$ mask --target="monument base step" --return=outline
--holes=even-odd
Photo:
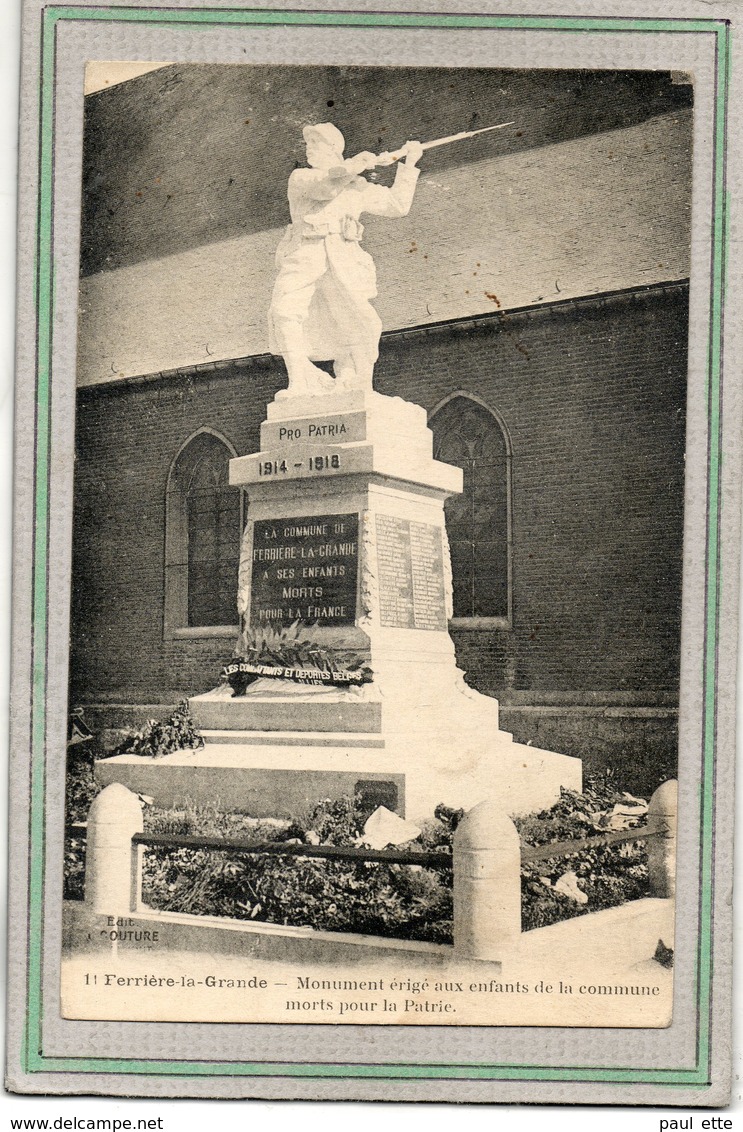
[[[284,681],[263,679],[249,688],[245,695],[234,697],[229,685],[221,685],[212,691],[189,698],[189,708],[198,731],[336,733],[380,733],[382,706],[378,699],[364,687],[351,690],[313,687]]]
[[[385,739],[378,734],[358,732],[319,732],[220,730],[215,729],[200,731],[205,744],[256,746],[292,746],[385,748]]]
[[[231,743],[225,746],[212,745],[199,751],[181,751],[157,760],[131,756],[118,756],[95,763],[95,777],[102,787],[117,781],[135,793],[152,799],[160,807],[177,809],[207,807],[229,812],[246,813],[257,818],[305,818],[322,798],[352,796],[359,793],[368,797],[379,795],[378,803],[403,815],[405,811],[405,774],[367,769],[364,758],[353,758],[350,752],[337,757],[336,765],[318,769],[318,749],[304,748],[296,762],[303,765],[287,766],[279,754],[278,765],[257,765],[256,748]]]
[[[207,806],[264,817],[302,817],[323,798],[357,794],[379,795],[379,803],[415,821],[431,819],[438,804],[467,809],[488,797],[498,801],[507,813],[518,814],[546,809],[560,798],[560,787],[581,790],[581,760],[513,742],[510,734],[451,726],[436,732],[421,728],[414,735],[409,728],[364,740],[361,735],[344,736],[333,734],[285,736],[268,734],[232,735],[223,743],[214,737],[200,750],[182,750],[155,760],[126,754],[96,762],[95,777],[102,787],[116,781],[166,807]]]

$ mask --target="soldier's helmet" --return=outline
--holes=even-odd
[[[303,135],[306,145],[313,141],[318,141],[328,146],[333,150],[341,157],[345,147],[345,140],[340,130],[331,123],[323,123],[319,124],[304,126]]]

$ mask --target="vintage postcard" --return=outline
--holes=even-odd
[[[565,1099],[558,1083],[573,1083],[572,1102],[724,1105],[730,1081],[730,876],[739,517],[739,270],[728,218],[740,199],[729,66],[735,14],[725,5],[667,4],[655,16],[586,3],[572,13],[369,9],[90,4],[26,4],[18,385],[14,728],[13,980],[7,1081],[14,1091],[167,1095],[496,1101]]]

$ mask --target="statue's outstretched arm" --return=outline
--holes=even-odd
[[[417,163],[424,151],[419,141],[409,141],[399,153],[405,153],[405,162],[398,165],[395,181],[390,188],[368,184],[364,194],[363,212],[395,218],[406,216],[411,207],[419,174]],[[384,166],[394,163],[400,156],[383,153],[374,159],[376,165]]]
[[[356,175],[375,168],[379,165],[389,163],[384,160],[380,160],[380,156],[368,151],[363,151],[358,154],[350,158],[345,159],[343,164],[345,169],[349,172]]]
[[[375,215],[397,218],[407,215],[411,208],[420,171],[416,166],[401,163],[398,167],[394,183],[389,189],[382,186],[369,184],[364,193],[363,211]]]

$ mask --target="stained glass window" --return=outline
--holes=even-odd
[[[173,468],[168,486],[166,550],[166,628],[203,628],[235,625],[237,621],[236,600],[240,542],[242,526],[242,504],[240,491],[228,485],[229,460],[235,454],[220,438],[209,432],[200,432],[182,450]]]
[[[188,541],[188,626],[227,625],[235,620],[235,612],[240,531],[240,505],[239,492],[228,485],[228,451],[217,441],[197,462],[191,474],[186,494]]]
[[[465,395],[458,395],[444,403],[432,416],[430,423],[434,438],[434,458],[458,466],[463,469],[463,494],[448,498],[445,505],[446,523],[452,562],[454,618],[507,618],[509,614],[509,493],[510,455],[505,433],[495,415],[478,402]]]

